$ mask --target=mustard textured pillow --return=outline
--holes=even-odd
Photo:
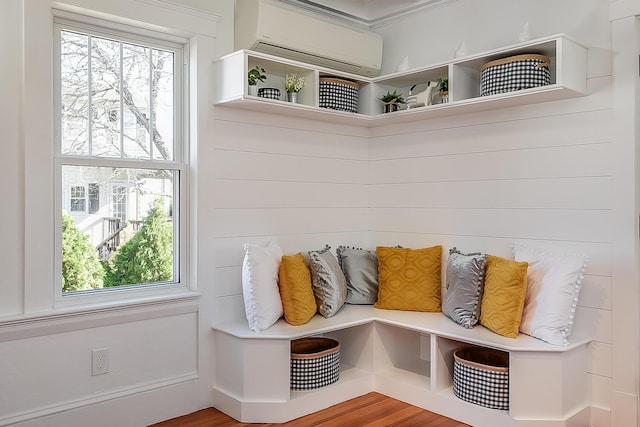
[[[388,247],[377,247],[379,289],[377,302],[374,304],[374,308],[429,312],[441,312],[441,261],[442,245],[428,248],[415,249]]]
[[[289,323],[296,326],[307,323],[316,313],[317,309],[315,298],[313,292],[311,280],[310,271],[302,253],[294,255],[283,255],[281,261],[279,268],[279,291],[282,302],[285,320]]]
[[[515,261],[491,255],[487,257],[485,284],[480,313],[480,323],[487,328],[500,335],[511,338],[517,338],[522,318],[525,298],[527,290],[527,275],[528,263]]]

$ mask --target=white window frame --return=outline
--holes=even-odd
[[[53,61],[54,67],[54,146],[54,281],[54,307],[61,307],[113,302],[120,302],[143,297],[159,297],[189,290],[188,279],[188,204],[188,130],[188,69],[189,43],[186,39],[166,34],[153,34],[153,38],[148,36],[149,31],[97,19],[66,13],[64,17],[54,17],[53,27],[54,37]],[[174,277],[173,283],[147,284],[62,293],[62,239],[61,226],[63,205],[61,184],[62,178],[62,169],[64,165],[79,166],[117,167],[141,169],[167,169],[177,172],[177,178],[174,182],[174,201],[173,216],[175,225],[174,234]],[[77,31],[100,37],[110,38],[123,42],[138,44],[143,43],[148,46],[175,52],[174,69],[174,161],[148,159],[143,161],[137,159],[115,158],[75,157],[61,154],[61,150],[60,43],[61,30]]]

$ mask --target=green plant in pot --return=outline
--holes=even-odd
[[[258,81],[263,82],[268,78],[264,73],[266,72],[265,69],[258,66],[256,66],[248,71],[248,93],[253,96],[257,96],[257,85]]]
[[[397,111],[399,106],[400,105],[406,103],[401,93],[400,95],[396,90],[392,93],[388,90],[387,94],[377,99],[379,99],[383,104],[384,106],[384,112],[386,113],[390,112]]]
[[[448,102],[449,97],[448,94],[448,79],[446,78],[442,78],[438,79],[438,92],[441,98],[443,103]]]

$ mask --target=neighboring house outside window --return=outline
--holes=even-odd
[[[151,284],[180,285],[181,233],[187,227],[182,223],[186,176],[185,153],[182,128],[183,45],[117,31],[99,29],[75,22],[57,20],[55,24],[56,48],[56,124],[59,130],[56,142],[56,170],[61,210],[70,210],[62,214],[61,295],[79,291],[118,287],[122,289]],[[86,244],[64,245],[74,229],[85,235]],[[136,257],[152,258],[151,272],[135,270],[146,264]],[[89,260],[85,271],[69,273],[71,267],[79,269],[77,259]],[[135,238],[138,232],[147,233],[145,238]],[[157,253],[146,250],[145,243]]]

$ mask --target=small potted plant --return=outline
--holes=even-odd
[[[258,66],[256,66],[248,71],[248,95],[256,96],[258,91],[257,86],[258,81],[263,82],[268,78],[265,74],[266,70]]]
[[[286,74],[285,79],[285,90],[287,93],[287,100],[290,102],[297,103],[297,94],[301,91],[305,84],[304,77],[299,76],[295,73],[291,74]]]
[[[396,90],[392,93],[388,90],[387,94],[377,99],[379,99],[383,104],[384,106],[384,113],[388,113],[390,112],[397,111],[400,104],[404,104],[405,102],[404,97],[403,99],[402,94],[398,94]]]
[[[444,103],[448,102],[449,98],[448,93],[448,79],[446,78],[442,78],[438,79],[438,91],[443,103]]]

